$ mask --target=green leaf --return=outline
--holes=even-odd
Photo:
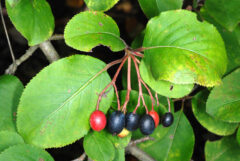
[[[10,147],[11,146],[19,144],[23,144],[24,142],[21,136],[16,133],[17,132],[4,131],[0,131],[0,153],[4,150]]]
[[[115,155],[115,157],[113,161],[125,161],[125,149],[114,149],[116,150]]]
[[[240,122],[240,107],[239,109],[240,103],[240,83],[239,85],[240,77],[240,68],[239,68],[233,72],[225,77],[223,79],[223,84],[220,86],[213,88],[213,89],[210,94],[207,101],[206,108],[207,113],[220,120],[230,122]]]
[[[46,40],[51,37],[52,34],[54,29],[54,18],[50,7],[46,0],[32,0],[34,1],[26,0],[19,0],[16,4],[16,1],[13,2],[12,0],[6,0],[6,5],[8,14],[12,22],[18,31],[27,39],[30,46],[32,46],[40,43]]]
[[[99,1],[93,0],[84,0],[88,8],[96,11],[106,11],[113,7],[119,0],[103,0]]]
[[[163,80],[178,84],[191,84],[195,83],[204,86],[210,87],[221,84],[221,76],[225,73],[227,65],[227,58],[223,40],[214,26],[205,22],[199,22],[196,18],[196,14],[186,10],[178,10],[174,11],[169,11],[161,13],[160,16],[153,18],[149,21],[146,29],[146,33],[144,38],[143,47],[154,47],[153,49],[145,50],[144,58],[142,60],[150,70],[150,72],[155,80]]]
[[[138,145],[140,148],[151,156],[156,160],[175,161],[189,161],[191,158],[193,152],[194,144],[194,134],[192,128],[190,124],[185,116],[182,111],[180,111],[174,114],[174,121],[173,125],[170,126],[168,132],[167,130],[167,134],[162,134],[162,130],[164,129],[161,124],[160,130],[158,130],[152,137],[156,140],[152,141],[147,141]]]
[[[54,161],[50,154],[49,154],[44,150],[36,147],[32,145],[24,144],[20,144],[22,145],[15,145],[7,149],[0,154],[0,161]]]
[[[149,19],[150,18],[159,15],[159,13],[163,12],[164,11],[170,10],[181,9],[183,4],[183,0],[138,0],[141,7],[143,11]]]
[[[236,123],[232,123],[224,122],[213,117],[206,113],[206,103],[209,93],[207,90],[203,90],[205,91],[202,91],[193,97],[192,102],[192,109],[195,116],[199,123],[209,131],[218,135],[230,135],[234,133],[238,126],[238,124]]]
[[[240,128],[238,128],[237,133],[236,139],[237,139],[239,146],[240,144]]]
[[[115,155],[115,151],[114,147],[112,143],[108,138],[107,136],[108,136],[106,132],[103,131],[99,132],[94,131],[94,132],[89,133],[88,135],[84,137],[83,145],[86,153],[92,160],[99,161],[110,161],[114,159]]]
[[[214,141],[214,142],[207,141],[205,147],[205,155],[206,161],[232,161],[232,160],[236,161],[240,160],[240,148],[234,136],[228,136],[230,137],[225,137],[218,141]]]
[[[71,46],[75,49],[88,52],[93,48],[101,44],[102,45],[109,47],[112,51],[119,51],[124,49],[125,47],[125,43],[120,37],[120,35],[119,30],[117,25],[112,18],[105,14],[101,12],[97,12],[87,11],[86,12],[82,12],[76,15],[70,20],[66,26],[64,33],[64,37],[67,45]]]
[[[105,63],[93,57],[82,55],[76,55],[56,61],[45,68],[31,80],[24,91],[18,108],[17,123],[18,130],[26,142],[44,148],[57,147],[61,147],[74,142],[87,134],[90,128],[89,121],[90,116],[96,107],[98,95],[110,81],[110,78],[107,72],[99,73],[106,65]],[[112,88],[102,100],[100,104],[100,110],[106,112],[110,106],[113,98],[113,90]]]
[[[0,106],[0,131],[3,130],[12,131],[16,131],[16,113],[18,104],[24,87],[23,86],[23,85],[17,77],[10,75],[2,75],[4,76],[0,76],[0,99],[1,97]]]
[[[106,132],[106,135],[109,140],[111,140],[111,141],[113,144],[115,148],[119,149],[123,149],[128,145],[131,140],[131,138],[132,134],[130,133],[129,132],[128,136],[121,138],[115,135],[113,135],[110,133],[106,131],[103,132]]]
[[[13,7],[21,0],[8,0],[9,5],[12,7]]]
[[[239,39],[240,33],[240,26],[237,26],[234,31],[229,31],[227,30],[214,20],[204,8],[201,8],[201,12],[200,13],[202,18],[210,23],[214,24],[220,33],[224,41],[226,48],[228,58],[229,62],[227,68],[227,72],[225,73],[229,73],[231,72],[238,67],[240,67],[240,43]]]
[[[230,0],[232,1],[226,0],[206,0],[204,7],[211,16],[212,17],[220,24],[224,27],[228,29],[229,31],[233,31],[240,21],[240,14],[239,10],[240,6],[239,0]]]
[[[170,98],[180,98],[185,96],[189,94],[192,90],[194,86],[194,84],[175,84],[168,81],[161,80],[157,80],[153,78],[149,65],[146,65],[144,61],[141,61],[140,66],[140,73],[143,80],[154,90],[159,94]]]

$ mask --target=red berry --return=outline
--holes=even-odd
[[[90,124],[92,129],[96,131],[100,131],[105,128],[106,124],[107,120],[106,122],[106,117],[104,113],[101,111],[97,110],[93,112],[90,117]]]
[[[153,110],[151,110],[148,114],[153,118],[155,125],[155,127],[157,127],[159,123],[159,116],[157,112]]]

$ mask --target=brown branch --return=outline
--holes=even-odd
[[[154,138],[149,136],[147,136],[136,140],[132,140],[128,145],[128,146],[132,146],[146,141],[153,140],[154,140]]]
[[[39,45],[40,48],[50,63],[59,59],[59,56],[53,45],[52,45],[50,41],[46,41],[40,44]]]
[[[56,34],[52,36],[49,40],[60,40],[64,39],[64,35],[62,34]]]
[[[17,66],[18,66],[25,61],[36,51],[39,46],[37,45],[30,47],[26,52],[25,54],[20,57],[20,58],[16,60],[16,67],[14,67],[14,64],[12,64],[5,70],[5,74],[10,74],[15,73],[16,69],[17,71]]]
[[[135,146],[128,146],[128,148],[127,146],[125,150],[126,152],[127,153],[128,153],[134,156],[141,161],[156,161],[146,153],[137,147]]]

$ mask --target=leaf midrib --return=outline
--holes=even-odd
[[[48,115],[46,118],[42,119],[42,120],[36,128],[35,126],[35,128],[31,133],[35,132],[38,128],[38,127],[42,126],[43,122],[50,120],[48,119],[50,118],[57,112],[63,108],[64,106],[65,105],[73,99],[85,88],[95,79],[101,74],[105,73],[104,72],[100,72],[101,70],[97,73],[86,82],[74,93],[62,103],[62,105]]]
[[[178,124],[179,126],[180,119],[182,115],[183,111],[181,109],[181,113],[179,115],[178,122],[177,120],[176,126],[174,130],[173,137],[173,139],[171,139],[170,145],[167,152],[167,155],[164,160],[165,161],[168,159],[168,155],[171,149],[173,142],[175,138],[175,135],[177,130]]]

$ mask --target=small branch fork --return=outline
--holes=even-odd
[[[129,101],[130,97],[131,87],[131,63],[132,59],[136,70],[136,71],[138,79],[139,93],[138,98],[138,102],[133,112],[134,113],[136,113],[136,110],[140,107],[141,101],[142,100],[143,105],[145,108],[147,115],[148,113],[148,108],[145,102],[143,95],[142,88],[142,84],[147,89],[148,93],[151,98],[152,104],[152,110],[154,110],[154,107],[155,101],[150,89],[148,87],[144,81],[142,79],[140,75],[140,73],[138,65],[140,63],[138,59],[134,56],[143,57],[143,56],[144,55],[137,51],[133,51],[132,49],[126,48],[125,51],[125,56],[122,58],[118,60],[114,61],[110,63],[103,69],[96,75],[98,75],[105,71],[109,68],[116,64],[120,63],[120,64],[112,80],[102,91],[99,95],[98,98],[96,108],[96,110],[99,110],[99,106],[103,95],[105,94],[107,89],[111,86],[113,86],[116,94],[118,107],[119,112],[121,109],[125,114],[127,110],[127,105]],[[123,104],[122,109],[120,102],[118,92],[116,85],[116,80],[123,66],[126,61],[128,62],[127,73],[127,93],[125,98],[125,102]],[[157,99],[157,103],[159,104],[158,101]]]

